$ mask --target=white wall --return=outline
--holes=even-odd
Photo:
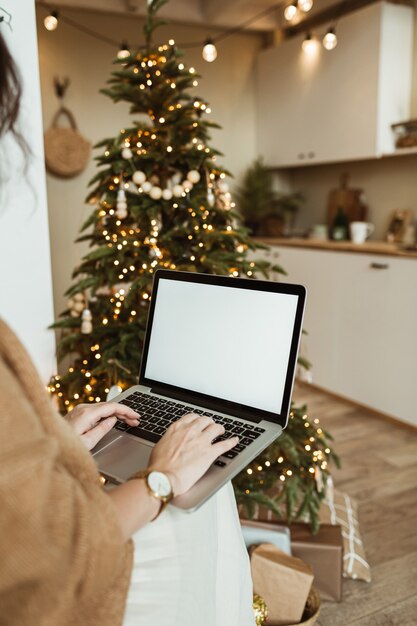
[[[76,116],[80,131],[93,142],[115,135],[129,120],[127,105],[123,103],[113,104],[112,100],[98,93],[109,77],[115,52],[112,47],[61,23],[55,32],[47,32],[43,26],[45,10],[38,6],[38,28],[44,125],[49,126],[57,106],[52,83],[54,75],[67,76],[72,80],[66,103]],[[211,65],[201,59],[201,48],[186,50],[185,62],[195,67],[204,76],[195,92],[209,101],[212,109],[212,119],[224,126],[222,131],[213,131],[212,145],[226,154],[222,163],[238,178],[256,156],[255,109],[253,82],[254,58],[262,43],[260,37],[252,34],[240,34],[219,42],[219,58]],[[71,273],[85,251],[85,246],[73,244],[82,223],[90,213],[90,208],[84,204],[88,181],[96,171],[95,165],[92,161],[86,171],[76,178],[64,181],[48,175],[47,180],[56,314],[67,305],[63,294],[71,282]],[[142,22],[139,18],[65,9],[65,15],[113,39],[142,42]],[[172,37],[179,43],[202,41],[209,35],[205,28],[175,25],[160,28],[159,40],[165,41]]]
[[[52,284],[43,151],[41,105],[40,97],[34,0],[2,0],[1,6],[12,14],[13,32],[3,23],[0,27],[12,54],[21,72],[23,87],[22,109],[19,121],[20,129],[32,151],[26,173],[23,156],[12,137],[8,136],[1,141],[0,150],[0,314],[13,328],[29,351],[45,383],[56,370],[54,335],[46,328],[53,320]]]

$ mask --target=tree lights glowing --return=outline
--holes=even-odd
[[[152,298],[152,279],[157,268],[253,278],[269,277],[271,271],[282,272],[280,267],[261,260],[253,260],[248,254],[260,247],[241,225],[227,181],[228,173],[219,163],[220,153],[211,146],[210,131],[215,125],[210,119],[210,107],[203,97],[194,93],[198,76],[193,67],[187,68],[173,40],[153,47],[150,36],[155,26],[154,14],[160,3],[155,0],[149,6],[145,32],[148,46],[116,60],[117,67],[103,92],[115,102],[128,102],[133,119],[128,125],[96,145],[98,170],[90,184],[91,189],[87,199],[91,211],[83,226],[78,241],[89,241],[90,249],[73,273],[74,282],[65,295],[77,306],[64,311],[54,326],[62,332],[58,349],[60,357],[71,361],[66,372],[50,379],[49,390],[64,414],[79,402],[103,402],[109,392],[136,384],[148,311]],[[316,470],[326,474],[328,461],[334,457],[328,445],[327,434],[294,409],[289,425],[279,440],[268,449],[235,480],[235,487],[241,500],[245,497],[250,505],[265,498],[265,489],[278,481],[283,487],[283,497],[305,504],[312,519],[321,495],[314,486],[317,482]]]
[[[260,272],[268,276],[269,264],[250,260],[247,253],[259,247],[240,225],[226,178],[228,174],[216,161],[220,153],[210,145],[210,107],[201,95],[190,97],[198,77],[193,67],[186,67],[174,41],[164,44],[152,45],[116,60],[117,67],[103,92],[115,102],[129,101],[133,118],[132,123],[98,145],[98,171],[93,179],[88,201],[92,212],[83,226],[80,240],[88,241],[91,248],[74,272],[74,282],[66,296],[77,305],[63,312],[55,327],[63,331],[58,353],[72,359],[71,370],[61,376],[58,387],[52,382],[50,390],[58,399],[63,414],[76,401],[93,402],[106,397],[106,390],[118,384],[123,388],[136,382],[147,314],[152,295],[152,278],[158,268],[251,277]],[[154,22],[151,13],[146,26],[148,34],[153,30]]]
[[[329,474],[329,463],[334,463],[339,467],[339,459],[329,446],[330,434],[320,427],[319,418],[309,419],[305,406],[299,407],[292,406],[288,424],[282,435],[233,480],[238,502],[243,506],[247,516],[251,517],[255,510],[255,505],[261,505],[273,512],[278,518],[290,521],[296,519],[307,519],[311,524],[314,531],[318,528],[318,512],[325,493],[326,481]]]

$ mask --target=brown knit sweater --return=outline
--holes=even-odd
[[[27,353],[11,330],[0,319],[0,626],[117,626],[122,623],[124,606],[132,565],[132,547],[123,541],[111,500],[100,488],[98,474],[91,456],[71,428],[53,408]]]

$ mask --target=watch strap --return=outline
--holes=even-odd
[[[145,470],[140,470],[131,476],[128,480],[139,479],[144,479],[148,491],[151,496],[160,501],[161,505],[159,510],[156,516],[149,521],[153,521],[157,519],[161,513],[166,507],[173,498],[173,493],[171,490],[171,494],[167,496],[163,496],[158,494],[152,490],[149,484],[147,479],[150,473],[157,470],[143,469]]]

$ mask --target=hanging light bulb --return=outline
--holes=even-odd
[[[312,9],[313,5],[313,0],[298,0],[298,6],[300,10],[306,13],[310,11]]]
[[[317,40],[313,37],[311,33],[308,33],[305,38],[302,44],[302,48],[305,53],[308,54],[312,54],[316,51],[317,47]]]
[[[128,45],[128,43],[124,41],[121,45],[119,50],[117,53],[117,58],[120,59],[125,59],[131,55]]]
[[[46,16],[44,20],[44,24],[45,28],[49,31],[52,31],[56,29],[58,25],[58,11],[52,11],[51,13]]]
[[[323,45],[326,50],[332,50],[336,47],[338,42],[334,27],[330,27],[324,36],[322,41]]]
[[[212,40],[211,39],[207,39],[203,48],[202,55],[203,59],[208,62],[213,62],[217,57],[217,50]]]
[[[298,12],[298,5],[297,0],[295,0],[285,8],[284,12],[284,16],[287,21],[292,21],[296,16]]]

